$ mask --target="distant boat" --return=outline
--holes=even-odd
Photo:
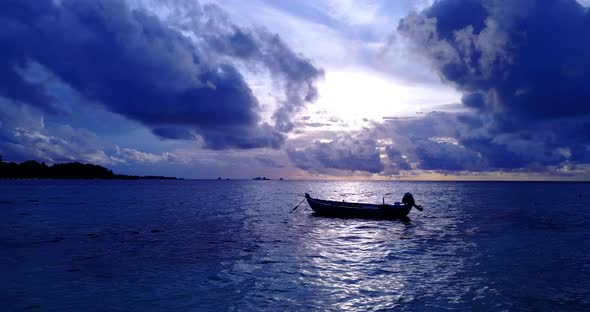
[[[311,197],[308,193],[304,193],[309,205],[317,215],[326,216],[358,218],[394,219],[406,217],[414,205],[418,210],[422,210],[422,206],[416,206],[412,196],[410,193],[406,193],[403,200],[404,204],[397,202],[393,205],[389,204],[377,204],[342,202],[317,199]]]

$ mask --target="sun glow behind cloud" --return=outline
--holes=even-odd
[[[415,59],[402,40],[393,48],[384,49],[384,43],[392,25],[396,25],[398,19],[404,16],[407,10],[418,10],[428,5],[429,1],[402,1],[394,3],[383,3],[378,1],[356,2],[329,1],[320,3],[305,1],[290,4],[261,1],[250,2],[247,7],[254,6],[257,10],[247,10],[244,3],[231,0],[215,2],[225,8],[232,17],[246,25],[259,23],[276,25],[272,28],[291,46],[306,55],[313,56],[313,61],[324,69],[325,75],[317,84],[319,96],[315,103],[309,103],[307,110],[299,113],[300,117],[308,116],[315,125],[324,124],[323,130],[358,130],[372,121],[380,121],[385,117],[406,117],[434,110],[444,110],[444,105],[460,103],[461,94],[451,87],[440,82],[426,64]],[[275,87],[263,71],[249,72],[246,67],[241,69],[261,105],[263,121],[271,123],[272,113],[281,99],[274,91]],[[426,82],[408,81],[409,77],[427,77]],[[357,25],[365,30],[359,33],[354,30]],[[396,59],[394,67],[385,59]],[[310,17],[304,15],[310,12],[316,12]]]
[[[321,113],[338,118],[349,124],[354,128],[362,126],[367,121],[379,121],[386,117],[405,117],[414,116],[418,113],[429,111],[446,104],[456,103],[460,102],[460,94],[449,88],[441,88],[424,85],[410,85],[401,83],[392,78],[364,68],[346,68],[342,69],[327,70],[325,79],[318,84],[320,96],[317,102],[309,107],[312,115]]]

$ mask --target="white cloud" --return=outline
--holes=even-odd
[[[183,157],[181,157],[169,152],[165,152],[159,155],[147,152],[143,152],[135,149],[129,148],[122,148],[117,145],[116,148],[116,154],[119,159],[124,162],[129,161],[133,162],[148,163],[168,162],[171,163],[180,162],[185,163],[190,160]]]
[[[10,149],[29,159],[39,160],[51,163],[75,161],[88,162],[101,165],[112,164],[119,162],[117,159],[108,155],[102,150],[96,148],[87,142],[75,141],[69,141],[64,138],[24,128],[15,128],[13,132],[14,136],[15,142],[2,144],[2,150]]]

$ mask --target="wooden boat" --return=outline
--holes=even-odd
[[[413,200],[405,204],[397,203],[392,205],[388,204],[374,204],[343,202],[324,200],[313,198],[306,192],[305,196],[309,205],[315,213],[315,215],[354,218],[366,218],[389,219],[403,218],[407,216],[414,204]],[[420,205],[415,207],[421,209]]]

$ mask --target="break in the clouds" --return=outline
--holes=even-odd
[[[314,83],[323,73],[308,60],[290,50],[279,37],[263,28],[251,30],[233,25],[217,7],[209,5],[204,7],[191,0],[192,15],[187,15],[176,24],[167,23],[159,17],[140,8],[130,8],[124,1],[108,0],[91,1],[10,0],[0,3],[0,96],[31,105],[49,114],[59,113],[61,99],[41,81],[28,74],[27,68],[38,66],[71,88],[87,101],[97,103],[106,109],[138,122],[149,128],[158,136],[169,139],[201,139],[205,147],[216,149],[236,148],[279,147],[285,139],[284,133],[291,130],[290,116],[307,103],[314,100],[317,93]],[[287,95],[275,111],[274,125],[261,119],[261,105],[235,63],[243,60],[268,71]]]

